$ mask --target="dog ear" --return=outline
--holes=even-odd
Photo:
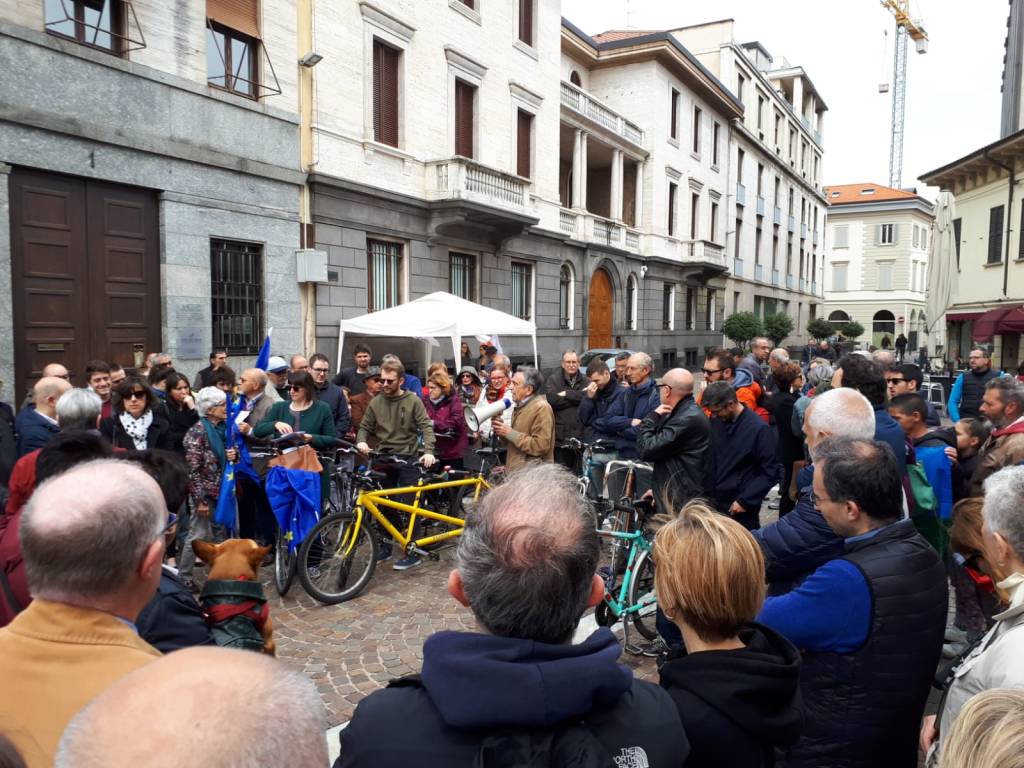
[[[269,546],[257,547],[249,551],[248,556],[248,560],[255,573],[258,573],[261,564],[265,556],[271,551],[271,547]]]
[[[192,541],[192,547],[196,555],[209,565],[214,562],[219,552],[218,545],[202,540],[197,539]]]

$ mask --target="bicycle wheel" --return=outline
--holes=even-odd
[[[377,538],[372,528],[372,519],[358,510],[355,515],[343,513],[325,517],[317,524],[303,542],[298,552],[298,573],[302,585],[312,597],[324,604],[337,604],[356,597],[368,584],[376,565],[378,546]],[[355,522],[361,518],[359,529],[355,535]]]
[[[658,634],[655,621],[657,604],[654,598],[654,564],[649,552],[645,551],[639,555],[634,565],[632,578],[628,591],[628,604],[632,606],[645,601],[651,601],[641,610],[628,614],[629,618],[633,623],[634,628],[647,640],[653,640],[657,638]]]
[[[297,552],[289,552],[288,543],[282,531],[278,528],[275,544],[274,579],[276,590],[280,596],[284,597],[290,589],[297,571]]]

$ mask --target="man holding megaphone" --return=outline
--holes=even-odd
[[[506,442],[508,449],[506,468],[511,471],[523,466],[529,461],[553,461],[555,423],[553,410],[544,396],[538,396],[544,385],[544,377],[536,368],[523,367],[512,377],[512,391],[515,407],[510,426],[499,420],[492,421],[492,431]]]

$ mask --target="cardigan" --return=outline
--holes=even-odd
[[[315,449],[326,450],[334,447],[336,436],[334,417],[329,406],[321,401],[317,401],[304,411],[299,412],[299,429],[294,431],[302,431],[313,436],[312,444]],[[253,433],[256,437],[276,437],[275,422],[282,422],[292,425],[294,430],[295,415],[290,410],[291,402],[280,402],[274,404],[265,418],[254,428]]]

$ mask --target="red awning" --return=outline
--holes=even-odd
[[[972,332],[972,340],[985,343],[990,342],[995,335],[1024,332],[1024,305],[1014,305],[1006,307],[1002,307],[985,312],[980,318],[975,321]]]
[[[984,311],[966,311],[962,312],[946,312],[946,318],[947,322],[965,322],[977,320],[985,314]]]

